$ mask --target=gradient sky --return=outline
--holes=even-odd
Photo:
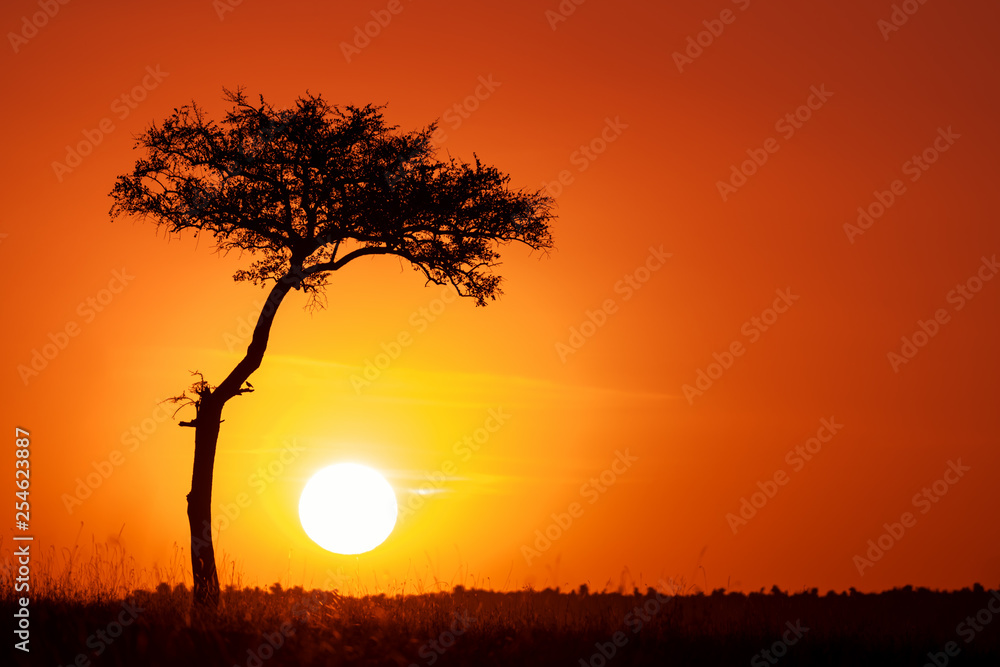
[[[24,24],[40,5],[16,0],[0,9],[7,44],[2,59],[6,152],[0,168],[8,205],[0,229],[3,280],[5,421],[32,431],[32,529],[42,547],[63,547],[116,537],[143,567],[166,564],[189,539],[185,510],[194,434],[173,424],[156,402],[188,387],[195,369],[217,384],[239,359],[265,292],[231,278],[247,258],[216,255],[209,243],[165,238],[148,223],[109,222],[110,187],[134,162],[133,138],[191,99],[220,116],[222,88],[240,85],[282,107],[307,90],[338,104],[388,103],[387,120],[409,130],[442,117],[441,152],[498,166],[518,188],[549,187],[559,202],[554,251],[546,257],[515,246],[503,252],[504,297],[486,308],[441,300],[442,291],[390,258],[359,261],[331,281],[328,310],[310,314],[298,292],[281,307],[254,393],[229,402],[216,461],[215,513],[234,513],[217,544],[249,583],[325,584],[333,571],[379,585],[441,581],[499,587],[649,584],[672,575],[709,587],[878,590],[908,584],[947,588],[1000,581],[996,510],[1000,288],[992,263],[1000,251],[995,190],[998,172],[996,3],[925,3],[908,16],[886,2],[586,2],[564,17],[557,1],[244,2],[69,2],[34,32]],[[404,505],[421,504],[376,551],[356,557],[330,555],[307,539],[297,519],[297,496],[313,471],[344,459],[381,469]],[[370,384],[357,391],[351,380],[403,331],[414,340]],[[525,551],[574,502],[583,512],[538,556]],[[374,13],[391,18],[362,49],[345,49]],[[100,468],[111,473],[77,505],[65,499]],[[65,343],[36,375],[21,371],[54,339]],[[483,438],[491,411],[504,415],[502,426]],[[478,452],[454,444],[480,437]],[[876,216],[858,227],[859,206]],[[882,535],[884,553],[866,554]]]

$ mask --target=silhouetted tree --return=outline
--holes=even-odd
[[[271,286],[244,357],[217,386],[202,378],[192,387],[195,395],[186,398],[195,406],[196,418],[181,424],[196,427],[191,493],[187,494],[195,605],[214,608],[218,603],[219,587],[211,535],[211,500],[214,462],[223,407],[232,398],[253,390],[247,381],[262,362],[275,313],[290,289],[301,290],[310,297],[306,305],[323,306],[323,289],[332,273],[363,257],[389,254],[406,260],[430,283],[451,286],[481,306],[500,295],[500,278],[491,271],[499,262],[498,245],[517,241],[537,250],[551,248],[552,199],[538,191],[510,190],[509,176],[483,164],[437,159],[430,141],[436,122],[419,131],[401,132],[385,123],[382,106],[332,106],[318,95],[301,95],[290,109],[275,108],[260,97],[258,105],[240,90],[224,92],[232,107],[219,124],[194,103],[178,109],[158,126],[154,124],[138,138],[136,147],[145,151],[131,172],[115,180],[111,218],[126,214],[148,218],[169,233],[210,233],[220,251],[250,251],[256,258],[249,267],[234,274],[236,280]]]

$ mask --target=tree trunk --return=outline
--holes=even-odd
[[[194,587],[194,602],[197,607],[216,608],[219,600],[219,584],[212,540],[211,515],[211,502],[215,455],[220,428],[221,408],[211,396],[205,396],[199,405],[196,424],[194,461],[191,490],[187,496],[188,506],[187,511],[191,535],[191,552]]]
[[[259,367],[266,349],[270,330],[276,310],[289,290],[299,283],[291,272],[274,285],[260,314],[245,356],[220,385],[200,396],[195,421],[195,448],[191,490],[187,496],[188,506],[187,511],[191,535],[191,554],[194,585],[194,606],[200,610],[214,610],[218,605],[220,589],[212,540],[211,507],[214,465],[223,407],[228,400],[249,390],[242,387],[253,372]]]

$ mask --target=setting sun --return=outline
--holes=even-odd
[[[367,552],[381,544],[393,530],[397,515],[396,497],[391,485],[377,471],[362,465],[351,463],[340,463],[320,470],[305,485],[299,503],[300,520],[307,535],[320,546],[331,552],[348,555]]]

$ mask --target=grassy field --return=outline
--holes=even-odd
[[[70,557],[61,569],[40,567],[30,605],[30,655],[12,649],[13,664],[56,666],[221,665],[251,667],[287,665],[524,665],[528,666],[723,665],[1000,665],[1000,593],[978,587],[955,592],[902,589],[876,595],[853,593],[820,595],[817,591],[741,594],[718,591],[706,595],[692,586],[673,587],[673,583],[631,592],[537,591],[496,592],[458,587],[446,592],[353,596],[319,590],[226,587],[218,614],[209,619],[190,618],[190,592],[185,585],[164,583],[146,590],[132,585],[139,576],[126,560],[109,559],[73,564]],[[5,553],[1,601],[8,624],[17,608],[10,566]]]

